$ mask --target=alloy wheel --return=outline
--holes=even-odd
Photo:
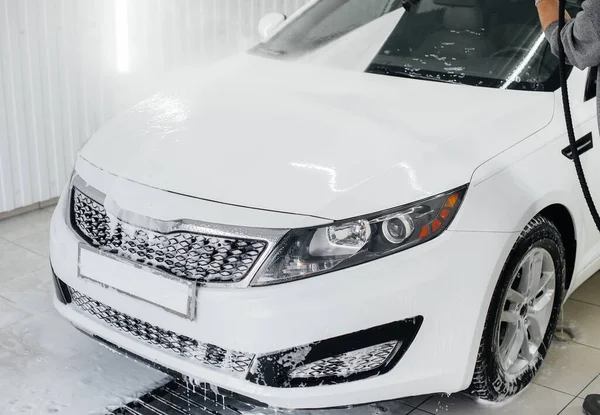
[[[529,251],[519,264],[513,276],[505,298],[497,336],[498,356],[501,365],[504,371],[513,375],[518,375],[528,368],[535,360],[551,319],[556,288],[556,274],[554,262],[550,253],[542,248],[534,248]]]

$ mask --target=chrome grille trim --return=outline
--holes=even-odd
[[[107,324],[137,339],[175,354],[181,357],[189,358],[212,368],[235,373],[244,376],[247,372],[254,358],[253,354],[229,350],[213,345],[199,342],[189,337],[166,330],[120,312],[81,293],[73,288],[69,287],[72,301],[79,309],[97,318]]]
[[[167,221],[146,217],[117,207],[117,215],[107,215],[104,207],[105,195],[100,191],[90,186],[78,175],[74,174],[70,187],[68,210],[69,225],[81,241],[95,247],[117,255],[136,263],[145,265],[182,278],[195,281],[201,286],[235,287],[244,288],[249,286],[251,281],[279,240],[287,233],[289,229],[248,228],[200,222],[195,220],[181,220]],[[168,258],[173,261],[181,248],[180,244],[190,244],[183,248],[192,251],[189,235],[197,240],[201,238],[200,244],[213,247],[213,262],[199,264],[203,252],[197,252],[189,262],[187,256],[183,264],[175,264],[165,267],[166,255],[158,256],[165,261],[160,263],[153,258],[147,258],[145,249],[130,252],[131,246],[127,245],[127,251],[93,242],[90,233],[81,229],[75,219],[76,214],[73,202],[77,192],[90,200],[100,208],[98,219],[103,222],[101,226],[106,227],[105,217],[115,218],[118,223],[107,227],[111,230],[119,229],[121,235],[125,226],[133,237],[125,242],[134,240],[143,245],[149,242],[145,239],[152,239],[156,245],[165,242],[160,237],[167,237],[168,245],[164,248],[174,247],[173,258]],[[240,253],[214,258],[223,253],[215,252],[218,248],[226,248],[230,245],[232,251],[242,248]],[[211,264],[223,266],[211,270]],[[239,262],[238,268],[231,265],[235,262]],[[242,247],[231,243],[242,242]],[[207,271],[204,276],[199,271]],[[177,240],[169,242],[170,238]]]
[[[72,197],[73,221],[80,233],[95,247],[123,258],[155,268],[182,278],[202,282],[239,282],[247,275],[267,246],[266,242],[257,240],[231,239],[187,232],[175,232],[164,234],[132,226],[114,217],[110,217],[103,206],[84,194],[75,186]]]

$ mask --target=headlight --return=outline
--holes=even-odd
[[[256,286],[276,284],[309,277],[367,262],[388,255],[398,252],[428,241],[438,236],[449,226],[456,214],[464,197],[467,186],[399,208],[318,228],[292,230],[281,241],[254,278],[252,285]]]

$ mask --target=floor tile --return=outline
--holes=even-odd
[[[51,275],[50,263],[46,263],[45,266],[33,272],[0,283],[0,298],[4,297],[9,300],[17,307],[32,314],[46,314],[54,310],[53,303],[54,290]]]
[[[2,330],[27,318],[31,315],[30,314],[22,310],[7,300],[0,297],[0,334]]]
[[[553,344],[540,371],[534,380],[534,383],[566,393],[576,396],[597,376],[600,371],[600,350],[574,343],[553,342]]]
[[[84,353],[96,347],[96,342],[75,329],[65,320],[52,313],[47,316],[33,316],[0,330],[0,348],[6,351],[12,356],[14,365],[22,365],[21,369],[25,370],[35,359],[54,360],[62,360],[67,359],[79,353]]]
[[[597,323],[600,321],[600,306],[593,305],[574,300],[568,300],[565,304],[559,326],[563,326],[569,330],[573,341],[600,349],[600,324]]]
[[[404,404],[399,401],[384,402],[386,403],[365,405],[348,408],[317,410],[302,410],[289,412],[289,415],[375,415],[384,414],[403,415],[414,414],[414,408]],[[281,411],[270,410],[261,408],[252,411],[249,415],[282,415]]]
[[[458,394],[449,396],[445,395],[434,395],[418,408],[431,414],[485,415],[551,415],[558,414],[573,398],[572,396],[537,385],[533,384],[528,387],[520,394],[504,403],[494,404],[475,400],[464,394]]]
[[[49,257],[49,231],[44,231],[39,233],[38,233],[13,241],[16,244],[23,247],[35,252],[45,257]]]
[[[594,379],[589,386],[578,395],[583,398],[589,394],[600,394],[600,376]]]
[[[47,265],[49,259],[10,242],[0,240],[0,283],[11,279],[37,270]]]
[[[56,208],[56,204],[53,204],[49,206],[43,208],[43,210],[52,214],[55,210]]]
[[[417,408],[423,403],[430,397],[433,395],[421,395],[419,396],[414,396],[406,398],[401,399],[401,402],[415,408]]]
[[[583,400],[584,399],[579,398],[575,398],[561,413],[560,411],[560,415],[583,415],[584,413],[582,408]]]
[[[50,225],[51,213],[43,209],[38,210],[21,215],[13,217],[0,221],[0,238],[11,241],[49,230]]]
[[[162,385],[168,380],[165,375],[109,350],[96,343],[85,352],[66,359],[52,359],[34,354],[25,357],[21,356],[16,357],[0,348],[0,367],[2,371],[0,378],[0,406],[3,414],[42,414],[77,415],[106,413],[105,408],[114,409],[130,401],[154,387]]]
[[[600,272],[589,279],[576,290],[571,297],[573,299],[582,301],[600,306]]]

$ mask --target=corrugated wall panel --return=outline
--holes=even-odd
[[[147,94],[154,78],[180,65],[198,61],[208,63],[249,47],[257,41],[256,28],[259,19],[267,12],[279,11],[290,15],[308,0],[0,0],[0,213],[57,197],[68,178],[76,154],[82,143],[110,118]]]
[[[0,25],[0,29],[3,33],[2,46],[3,76],[6,107],[6,124],[8,131],[8,142],[12,183],[13,203],[23,206],[34,202],[33,191],[33,186],[31,182],[29,148],[28,150],[29,138],[27,132],[27,125],[25,117],[25,96],[23,88],[22,71],[22,52],[20,48],[19,17],[18,6],[20,2],[8,0],[3,0],[3,21]]]
[[[10,207],[15,206],[13,186],[12,169],[11,161],[12,159],[11,148],[8,141],[11,134],[9,127],[9,109],[12,105],[8,98],[8,92],[5,87],[7,70],[3,69],[7,66],[7,51],[0,54],[0,211],[6,210]],[[6,0],[0,0],[0,51],[4,51],[7,46],[6,34],[7,30],[6,21]]]

